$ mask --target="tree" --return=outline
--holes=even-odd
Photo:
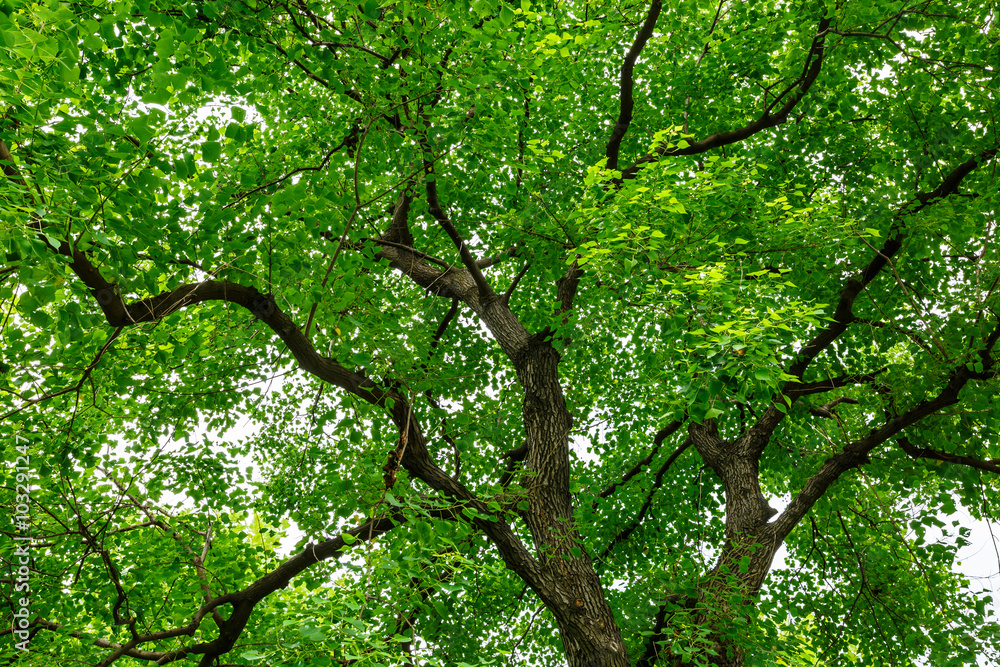
[[[972,663],[996,650],[998,623],[953,563],[968,530],[951,520],[957,508],[992,521],[1000,494],[998,346],[997,8],[990,2],[507,2],[258,0],[5,1],[0,19],[3,346],[0,371],[5,468],[5,657],[25,664],[374,665],[560,664],[598,666]],[[303,537],[285,559],[279,543],[290,534]],[[772,567],[782,545],[787,567]]]

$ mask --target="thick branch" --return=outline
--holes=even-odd
[[[303,370],[364,400],[383,409],[389,414],[407,442],[401,463],[412,475],[453,500],[467,504],[488,517],[488,508],[466,488],[444,473],[431,459],[425,438],[412,414],[408,398],[395,390],[382,387],[363,375],[349,370],[333,359],[322,356],[286,313],[279,308],[272,295],[263,295],[255,288],[227,281],[209,281],[187,284],[153,297],[130,303],[124,302],[116,286],[106,280],[83,253],[63,243],[57,252],[71,257],[70,267],[95,296],[109,324],[116,327],[159,321],[182,308],[207,301],[220,301],[243,307],[264,323],[281,338]],[[537,564],[506,523],[479,518],[473,522],[495,543],[505,563],[534,588],[538,585]],[[436,272],[438,279],[448,272]]]
[[[842,451],[827,460],[816,474],[812,476],[782,514],[769,527],[778,542],[784,539],[787,535],[831,485],[846,471],[869,462],[869,453],[878,446],[908,427],[934,413],[959,401],[959,393],[970,380],[992,378],[996,373],[992,352],[1000,335],[999,324],[988,337],[979,353],[984,371],[972,371],[964,364],[953,370],[946,384],[935,398],[922,401],[904,413],[886,421],[881,427],[871,430],[868,435],[845,446]]]
[[[805,96],[816,80],[822,68],[825,55],[825,42],[831,22],[831,18],[823,18],[819,23],[817,32],[805,61],[803,72],[779,97],[789,96],[782,107],[772,114],[770,107],[756,120],[738,129],[724,132],[715,133],[701,140],[690,141],[683,147],[666,142],[661,143],[653,152],[642,157],[631,166],[623,171],[622,180],[635,178],[644,165],[655,162],[666,156],[697,155],[713,149],[739,142],[762,131],[786,122],[791,112]]]
[[[380,241],[387,241],[400,244],[411,247],[415,244],[408,223],[408,217],[410,206],[412,202],[412,193],[408,185],[400,194],[399,198],[394,208],[390,226],[387,232],[381,237]]]
[[[619,117],[613,129],[606,148],[606,167],[613,170],[617,168],[620,145],[630,125],[633,116],[634,104],[633,92],[634,86],[634,65],[642,50],[653,33],[662,5],[661,0],[652,0],[646,18],[624,60],[620,74],[620,91],[619,95],[620,109]]]
[[[561,303],[557,312],[565,315],[572,309],[574,300],[577,292],[580,280],[584,272],[579,267],[575,260],[569,267],[563,276],[558,279],[557,284],[557,300]],[[564,317],[564,324],[567,319]]]
[[[462,262],[472,277],[479,291],[480,297],[484,299],[495,296],[494,292],[485,279],[476,260],[472,255],[467,244],[461,236],[441,207],[438,198],[435,179],[429,178],[426,184],[426,189],[429,208],[432,215],[449,236],[459,251]]]
[[[230,282],[207,281],[202,283],[185,285],[162,295],[126,305],[117,294],[105,295],[105,302],[101,302],[109,322],[135,323],[156,321],[181,308],[206,301],[223,301],[244,307],[274,331],[288,347],[300,368],[326,382],[341,388],[370,403],[386,410],[399,428],[407,433],[407,445],[401,464],[414,476],[454,499],[481,505],[485,514],[487,509],[468,490],[443,472],[431,459],[425,439],[412,415],[407,397],[394,390],[383,388],[366,376],[349,370],[333,359],[320,355],[287,314],[277,307],[273,296],[261,294],[254,288]],[[501,552],[509,549],[509,555],[522,567],[530,557],[506,525],[482,522],[487,534],[498,539]]]
[[[965,456],[941,452],[928,448],[915,446],[905,437],[897,438],[897,443],[904,452],[914,459],[923,458],[953,464],[966,466],[1000,475],[1000,459],[994,459],[986,461]]]
[[[399,271],[430,292],[439,296],[457,299],[469,306],[488,328],[509,358],[518,359],[527,350],[531,336],[503,300],[495,296],[484,300],[470,272],[450,267],[443,270],[431,266],[422,254],[401,246],[383,244],[378,257],[387,260],[391,267]],[[507,253],[514,253],[513,248]]]
[[[505,453],[503,458],[507,460],[504,471],[499,478],[498,485],[505,489],[513,478],[516,471],[522,464],[528,453],[527,443],[525,442],[515,449]]]

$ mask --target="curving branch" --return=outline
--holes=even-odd
[[[617,481],[605,488],[599,495],[600,498],[606,499],[615,493],[619,487],[625,484],[634,477],[641,472],[642,468],[648,465],[656,455],[664,442],[667,438],[675,433],[682,426],[683,421],[675,420],[666,426],[658,431],[654,438],[654,446],[646,456],[640,460]]]
[[[994,459],[986,461],[965,456],[941,452],[925,447],[918,447],[913,445],[907,437],[899,437],[896,442],[903,451],[913,459],[928,459],[952,464],[961,465],[996,474],[1000,474],[1000,459]]]
[[[122,296],[117,285],[108,281],[84,252],[64,241],[57,249],[49,242],[50,249],[69,259],[68,266],[91,292],[109,324],[117,330],[112,339],[125,327],[162,320],[175,312],[200,303],[217,301],[243,307],[270,328],[286,345],[301,369],[384,410],[399,429],[401,437],[407,444],[400,461],[410,474],[457,503],[474,509],[477,516],[471,520],[494,543],[505,563],[538,592],[544,586],[538,575],[538,564],[506,523],[490,519],[487,506],[464,486],[448,475],[432,460],[425,437],[413,415],[407,396],[394,389],[383,387],[364,375],[350,370],[334,359],[320,355],[307,337],[277,304],[273,294],[261,294],[256,288],[233,282],[212,280],[186,284],[149,298],[128,302]],[[223,596],[202,607],[189,625],[168,632],[143,635],[134,634],[132,641],[115,650],[113,661],[145,642],[193,633],[204,615],[223,605],[233,605],[236,609],[215,641],[186,649],[182,653],[205,653],[204,666],[210,663],[209,655],[216,656],[229,650],[239,633],[232,628],[243,628],[256,601],[252,595],[267,584],[259,582],[242,593]],[[460,292],[465,301],[479,307],[483,315],[482,304],[460,286],[460,277],[469,273],[431,269],[410,255],[411,265],[418,264],[431,273],[431,283],[439,281]],[[515,353],[527,333],[508,323],[509,308],[486,320],[505,329],[508,353]],[[279,578],[286,572],[293,576],[307,565],[298,566],[293,558],[272,574]],[[343,546],[335,540],[324,544],[330,556]],[[165,656],[166,663],[184,656]],[[327,553],[317,546],[317,553]],[[550,590],[544,597],[553,598]]]
[[[84,385],[90,378],[93,372],[105,354],[122,332],[122,328],[118,327],[111,334],[107,340],[97,352],[90,363],[83,371],[79,379],[75,384],[56,391],[49,392],[38,397],[29,399],[17,394],[24,402],[19,406],[8,411],[0,416],[0,421],[4,421],[11,416],[32,406],[68,393],[77,392],[78,396]],[[11,390],[3,389],[12,393]]]
[[[620,89],[619,98],[620,110],[618,119],[613,129],[606,148],[606,168],[613,170],[617,168],[620,146],[632,120],[634,107],[633,91],[634,87],[634,67],[637,59],[654,31],[656,23],[662,8],[662,0],[652,0],[646,18],[624,60],[620,74]]]
[[[923,400],[905,412],[889,419],[878,428],[874,428],[865,436],[844,446],[841,452],[829,458],[807,482],[786,508],[766,530],[780,543],[826,491],[844,472],[870,461],[869,454],[877,447],[924,418],[958,402],[960,391],[972,380],[993,379],[997,374],[996,361],[993,356],[993,350],[1000,336],[1000,322],[984,341],[978,355],[982,364],[983,371],[974,371],[964,364],[957,367],[951,372],[945,385],[933,399]]]
[[[617,182],[635,178],[645,165],[656,162],[665,157],[695,155],[742,141],[762,131],[785,123],[792,111],[806,95],[820,74],[826,53],[826,37],[829,33],[831,18],[823,18],[818,25],[818,29],[805,60],[802,74],[791,83],[765,110],[759,118],[738,129],[714,133],[704,139],[686,142],[683,147],[665,141],[661,143],[650,153],[643,156],[622,172],[622,176]],[[775,110],[774,106],[781,100],[787,98],[780,108]]]
[[[653,495],[661,488],[664,476],[673,463],[694,443],[689,436],[665,461],[657,471],[643,504],[635,516],[608,544],[597,559],[600,563],[604,563],[606,558],[617,545],[627,540],[643,521],[651,506]]]
[[[801,380],[812,362],[847,330],[849,326],[859,320],[853,313],[854,303],[864,288],[874,280],[900,250],[907,234],[906,217],[914,214],[956,192],[965,177],[977,168],[997,155],[998,147],[993,147],[982,151],[961,164],[949,173],[934,190],[918,194],[897,212],[895,222],[883,245],[863,270],[847,279],[842,286],[837,306],[829,324],[817,333],[798,353],[797,358],[789,367],[788,374],[800,378],[797,382],[787,382],[781,392],[794,402],[798,397],[820,391],[832,381],[804,384]],[[759,453],[767,446],[771,434],[783,420],[787,413],[771,405],[742,438],[748,445]],[[843,376],[845,382],[852,378],[863,379],[865,375]]]
[[[259,192],[279,185],[300,173],[321,171],[325,169],[333,155],[344,148],[351,150],[357,145],[361,131],[360,124],[356,121],[342,141],[336,146],[326,152],[319,164],[313,166],[299,167],[292,170],[275,179],[256,187],[236,195],[234,200],[222,208],[229,208],[234,206],[242,200]]]
[[[60,624],[41,618],[37,618],[30,623],[28,628],[32,633],[32,638],[41,630],[49,630],[84,641],[92,641],[93,645],[101,648],[122,649],[124,645],[103,639],[94,639],[79,631],[71,630]],[[166,653],[159,651],[149,651],[132,648],[124,651],[123,655],[137,659],[152,662],[159,661]],[[11,634],[13,630],[9,627],[0,630],[0,636]]]
[[[285,561],[272,571],[258,579],[242,590],[220,596],[206,602],[193,615],[189,623],[171,629],[143,634],[134,633],[128,642],[121,644],[99,639],[92,642],[98,647],[114,649],[99,663],[100,667],[107,667],[125,656],[164,665],[181,660],[189,656],[203,656],[198,665],[205,667],[214,664],[216,658],[232,649],[246,625],[256,604],[278,589],[285,588],[294,577],[318,562],[332,558],[338,558],[350,549],[351,544],[367,542],[386,533],[407,520],[401,512],[391,516],[372,519],[335,537],[316,544],[309,544],[301,552]],[[149,651],[138,649],[141,645],[162,640],[195,635],[205,618],[219,609],[227,606],[232,608],[231,616],[220,624],[218,636],[212,640],[193,643],[171,651]],[[32,625],[43,629],[65,632],[63,626],[44,619],[37,619]],[[82,639],[90,639],[82,633],[71,631],[69,635]],[[351,535],[350,543],[345,539],[344,535]]]
[[[274,331],[287,346],[301,369],[328,383],[341,388],[369,403],[385,410],[402,433],[406,433],[408,442],[401,464],[414,476],[457,501],[469,503],[484,513],[488,513],[484,504],[467,489],[445,473],[432,461],[425,438],[412,414],[407,396],[395,390],[383,387],[364,375],[350,370],[333,359],[320,355],[288,315],[277,306],[273,295],[263,295],[255,288],[227,281],[206,281],[181,286],[162,295],[126,304],[113,286],[94,291],[108,321],[115,327],[159,320],[183,308],[203,302],[220,301],[243,307]],[[498,548],[510,556],[512,566],[519,568],[528,567],[531,557],[506,525],[480,520],[476,523],[498,542]],[[85,273],[79,276],[92,289],[102,283],[93,280]]]
[[[526,262],[522,268],[514,278],[508,288],[501,297],[504,303],[509,305],[510,299],[517,286],[529,269],[531,265],[530,262]]]

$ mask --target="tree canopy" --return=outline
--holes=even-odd
[[[4,445],[4,659],[32,665],[566,665],[959,665],[997,658],[1000,632],[988,598],[955,569],[956,552],[970,537],[955,512],[993,522],[1000,499],[1000,255],[997,250],[999,37],[996,4],[982,0],[642,0],[358,0],[41,0],[4,0],[0,13],[0,308],[0,437]]]

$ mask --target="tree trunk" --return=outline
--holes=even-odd
[[[528,494],[529,508],[524,514],[541,567],[536,591],[555,618],[563,643],[564,652],[570,667],[628,667],[630,661],[620,630],[604,597],[603,588],[590,557],[583,549],[575,526],[569,484],[569,433],[572,422],[558,378],[559,353],[547,342],[536,338],[531,340],[525,353],[514,361],[524,392],[523,417],[527,443],[526,475],[522,483]]]
[[[711,664],[723,667],[740,667],[744,664],[745,650],[738,640],[738,629],[753,623],[756,598],[770,568],[775,554],[782,541],[768,520],[776,513],[768,504],[761,490],[759,480],[759,457],[769,435],[764,429],[757,431],[752,429],[736,440],[726,441],[719,437],[714,424],[711,420],[689,427],[692,441],[704,460],[719,476],[723,482],[726,502],[726,540],[716,565],[699,589],[696,623],[713,629],[711,637],[718,655],[711,658]],[[734,624],[734,618],[743,617],[739,624]]]

